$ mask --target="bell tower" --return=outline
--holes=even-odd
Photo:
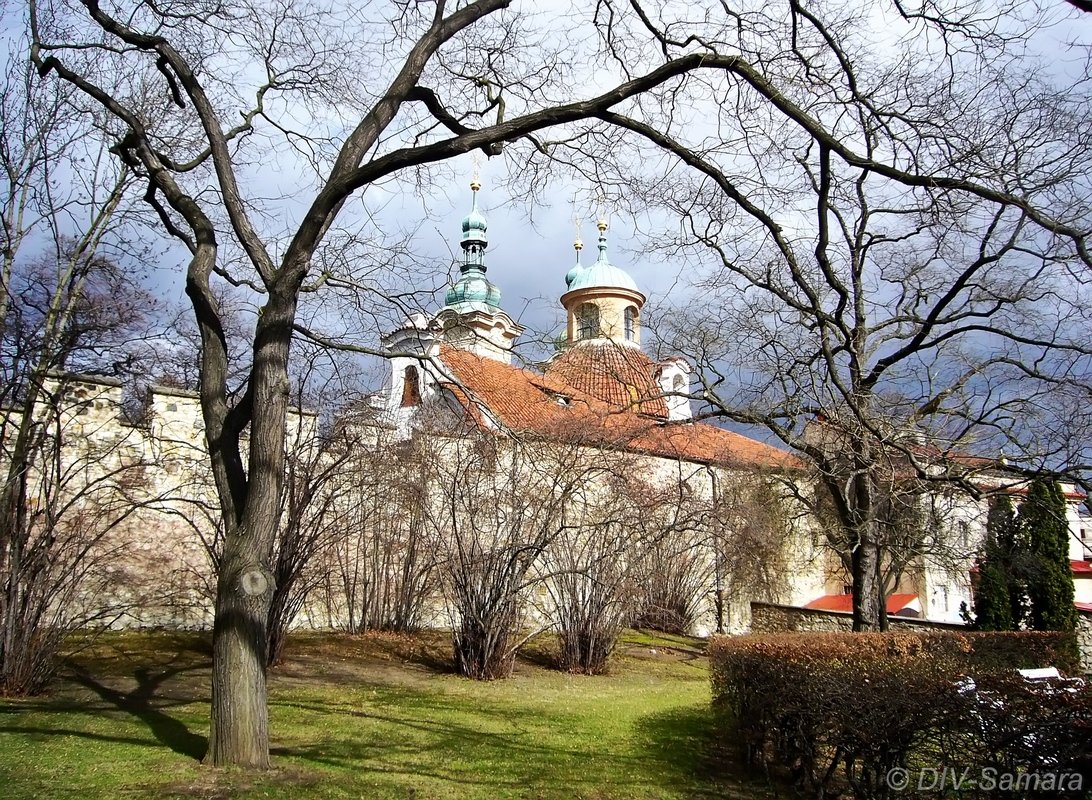
[[[457,279],[447,293],[444,307],[436,314],[436,321],[442,325],[444,341],[457,348],[468,350],[480,356],[511,363],[511,345],[524,329],[500,308],[501,290],[486,277],[485,255],[488,244],[488,222],[478,207],[478,193],[482,185],[475,176],[470,185],[472,192],[472,207],[470,213],[462,220],[460,245],[463,252],[463,262]]]
[[[579,260],[583,245],[579,237],[574,244],[577,255],[577,264],[565,276],[567,290],[559,299],[567,313],[566,343],[569,347],[589,342],[607,341],[640,349],[641,336],[641,311],[646,300],[631,276],[622,269],[610,263],[607,253],[607,221],[601,217],[596,224],[599,232],[597,259],[590,267],[584,267]]]

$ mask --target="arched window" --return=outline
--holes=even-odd
[[[630,306],[625,309],[624,316],[624,324],[625,340],[632,341],[635,339],[638,319],[638,312],[635,307]]]
[[[421,400],[420,386],[418,370],[412,366],[407,366],[404,371],[403,388],[401,406],[404,407],[416,406],[420,404]]]
[[[676,374],[673,380],[672,389],[675,392],[682,392],[686,390],[686,382],[684,378],[681,374]]]
[[[588,339],[595,338],[599,335],[600,329],[600,314],[598,306],[590,303],[587,303],[580,306],[577,311],[578,339]]]

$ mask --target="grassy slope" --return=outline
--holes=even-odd
[[[209,657],[207,639],[193,634],[116,634],[70,660],[52,697],[0,703],[0,795],[9,798],[51,797],[172,797],[593,798],[756,797],[766,792],[763,784],[738,779],[709,767],[711,725],[706,663],[691,641],[630,637],[610,676],[589,678],[565,675],[542,666],[545,653],[532,651],[510,680],[485,684],[465,680],[445,672],[446,647],[442,636],[299,637],[290,644],[290,658],[271,677],[271,713],[275,770],[257,777],[200,767],[208,726]]]

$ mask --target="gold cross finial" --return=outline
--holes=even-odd
[[[472,155],[472,178],[470,186],[473,191],[478,191],[481,187],[481,157],[479,151],[475,151]]]
[[[577,194],[574,192],[572,200],[573,211],[572,216],[572,220],[575,230],[575,236],[574,247],[578,253],[583,248],[582,235],[582,222],[576,209],[577,205]]]

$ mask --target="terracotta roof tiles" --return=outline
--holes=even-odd
[[[835,594],[833,595],[824,595],[806,604],[803,608],[829,611],[846,612],[852,612],[853,594]],[[912,605],[919,597],[915,594],[897,594],[889,595],[886,602],[886,610],[888,614],[897,614]]]
[[[610,342],[577,344],[557,356],[546,365],[545,373],[602,401],[616,409],[633,408],[643,413],[662,418],[668,418],[667,405],[656,379],[657,364],[637,348]]]
[[[454,380],[450,388],[478,421],[491,418],[513,431],[594,446],[622,449],[665,457],[715,464],[771,468],[798,468],[800,463],[792,454],[741,435],[702,422],[670,423],[637,412],[632,407],[618,410],[602,400],[556,378],[552,371],[544,375],[443,345],[439,358]]]

